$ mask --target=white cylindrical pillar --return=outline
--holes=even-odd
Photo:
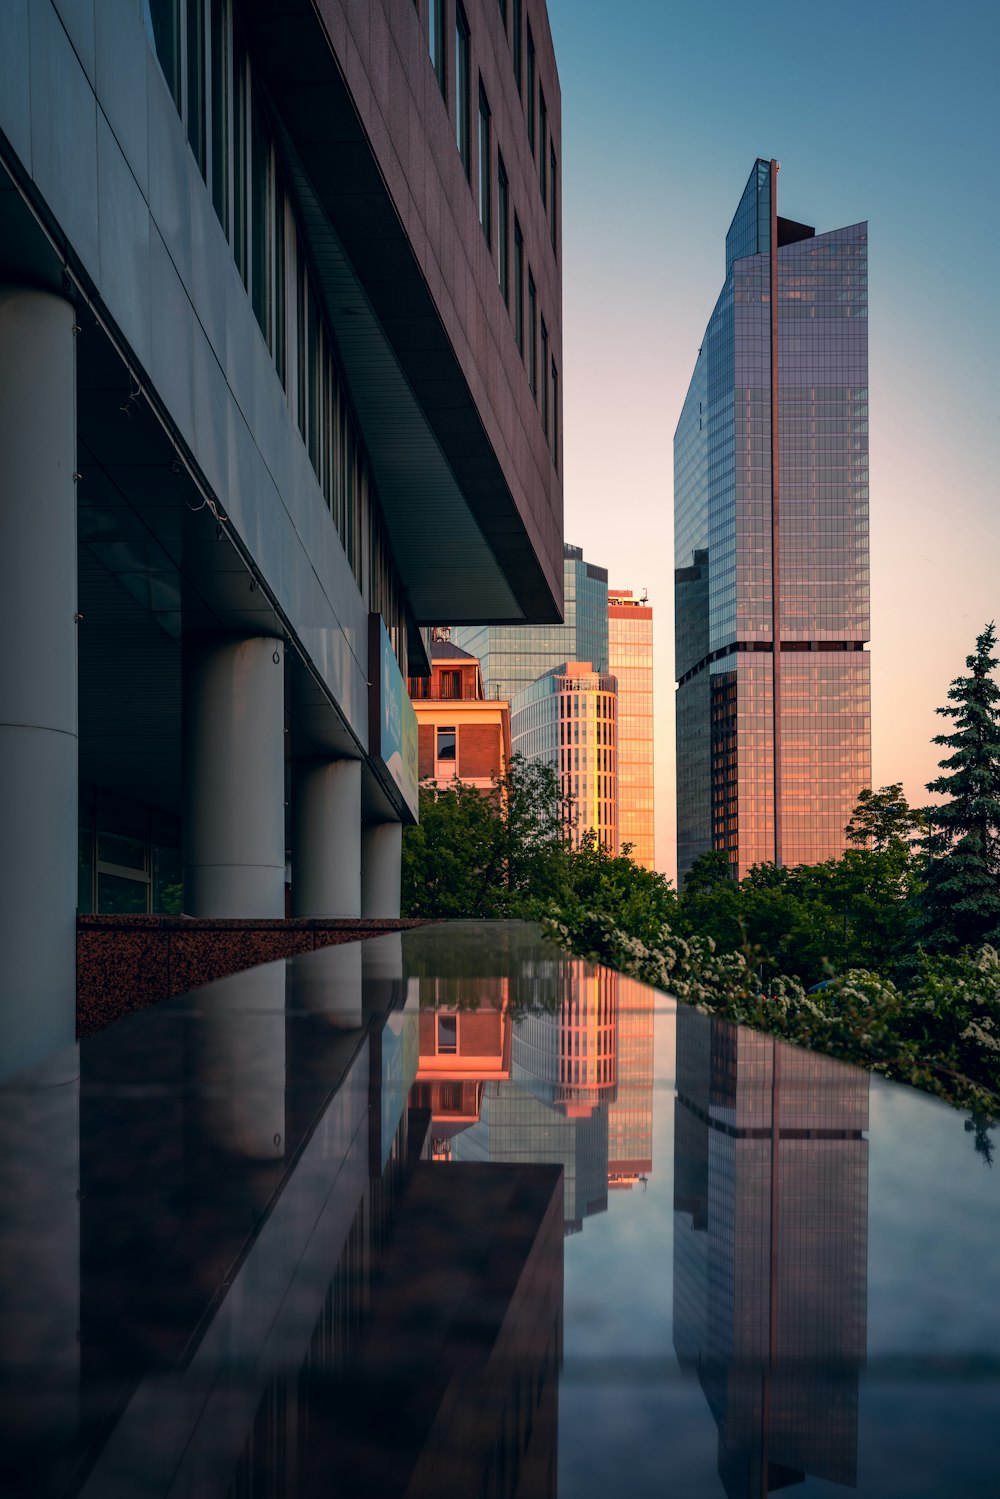
[[[293,785],[292,828],[292,912],[295,917],[358,918],[361,913],[361,761],[341,759],[302,763]]]
[[[401,880],[402,828],[401,822],[365,823],[362,829],[362,846],[361,915],[365,918],[398,918],[400,913]]]
[[[187,1041],[193,1087],[199,1099],[198,1114],[210,1144],[233,1156],[263,1162],[280,1160],[285,1154],[286,971],[282,960],[237,973],[199,989],[192,997]]]
[[[6,643],[0,659],[0,844],[8,876],[0,906],[0,1073],[12,1073],[74,1039],[78,823],[77,602],[76,507],[75,495],[76,433],[74,310],[67,301],[47,293],[0,286],[0,635]]]
[[[185,910],[194,916],[280,918],[284,917],[284,677],[282,641],[270,638],[193,637],[184,642],[183,734]]]
[[[292,1014],[321,1015],[332,1029],[352,1030],[362,1028],[363,1022],[362,942],[355,941],[329,946],[296,959],[288,965],[286,1004]]]

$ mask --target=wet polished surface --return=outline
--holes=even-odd
[[[803,1495],[993,1496],[1000,1491],[1000,1173],[975,1152],[961,1114],[923,1096],[711,1019],[545,945],[528,925],[445,924],[317,952],[241,974],[128,1018],[0,1089],[0,1434],[4,1495],[55,1496],[512,1495],[759,1496],[795,1485]]]

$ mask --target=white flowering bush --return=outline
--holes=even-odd
[[[546,934],[564,948],[662,989],[696,1008],[837,1057],[938,1094],[989,1119],[1000,1117],[1000,955],[990,946],[955,957],[919,957],[906,991],[876,973],[854,968],[832,980],[823,990],[807,994],[797,980],[780,976],[761,979],[748,951],[719,952],[711,937],[682,937],[663,925],[655,945],[627,935],[603,914],[575,912],[571,917],[552,917],[544,922]]]

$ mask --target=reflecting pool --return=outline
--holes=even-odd
[[[557,952],[526,924],[448,923],[319,951],[237,975],[130,1017],[0,1088],[0,1492],[18,1499],[297,1496],[726,1496],[751,1499],[795,1485],[803,1495],[994,1496],[1000,1492],[1000,1182],[959,1113],[927,1097],[693,1011],[648,988]]]

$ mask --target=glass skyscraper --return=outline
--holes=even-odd
[[[564,623],[560,625],[470,626],[452,628],[453,642],[480,659],[486,696],[511,699],[545,673],[568,661],[590,662],[596,672],[608,672],[608,570],[586,562],[581,548],[566,544],[564,548]]]
[[[678,873],[681,880],[699,853],[724,848],[737,878],[761,860],[791,865],[837,857],[858,792],[870,782],[868,491],[867,226],[863,223],[824,233],[777,215],[777,162],[756,161],[726,239],[726,279],[705,333],[675,436],[675,545]]]

